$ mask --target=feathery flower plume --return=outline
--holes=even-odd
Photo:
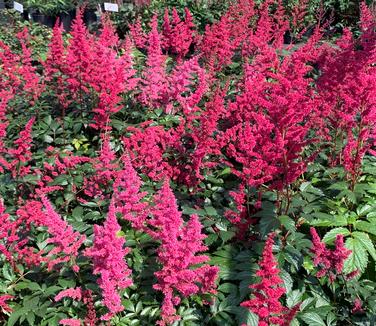
[[[31,150],[32,136],[31,134],[33,125],[35,121],[35,117],[32,117],[25,126],[24,130],[20,132],[19,138],[14,141],[14,148],[9,149],[9,153],[13,158],[12,162],[9,164],[9,168],[11,169],[13,177],[20,176],[20,177],[24,176],[30,172],[30,167],[27,166],[28,161],[31,159],[32,155]]]
[[[141,184],[141,180],[132,165],[129,156],[125,155],[123,159],[124,167],[119,173],[113,185],[114,193],[114,197],[116,210],[122,214],[123,218],[132,223],[132,227],[138,230],[143,230],[148,213],[148,204],[142,201],[147,193],[147,192],[140,192]]]
[[[116,235],[121,230],[116,218],[116,212],[114,204],[114,200],[112,200],[109,209],[106,220],[103,226],[94,225],[94,235],[93,246],[85,251],[85,255],[92,258],[94,267],[93,268],[94,274],[100,274],[98,281],[97,281],[102,291],[103,303],[108,309],[108,313],[101,317],[102,320],[109,320],[117,313],[125,309],[121,303],[121,298],[118,292],[132,285],[132,281],[129,277],[131,272],[124,259],[129,252],[129,248],[124,248],[125,239]]]
[[[43,225],[46,226],[51,237],[48,239],[48,243],[52,243],[54,247],[48,254],[48,269],[50,270],[56,266],[57,264],[71,261],[73,264],[73,270],[77,272],[80,268],[75,263],[75,258],[78,256],[79,250],[86,237],[73,229],[54,209],[46,196],[42,195],[41,199],[45,209]]]
[[[81,301],[82,295],[82,289],[78,287],[79,288],[71,288],[61,291],[55,296],[54,300],[57,302],[63,299],[64,298],[68,297],[74,300]]]
[[[158,259],[162,266],[161,270],[155,273],[158,283],[152,287],[164,293],[164,299],[162,304],[161,313],[162,320],[157,324],[162,325],[169,324],[181,318],[176,315],[175,307],[179,304],[182,298],[186,297],[199,293],[215,293],[215,282],[219,271],[218,267],[204,265],[194,268],[194,266],[207,262],[210,257],[198,253],[206,251],[207,247],[202,243],[205,236],[201,232],[202,225],[200,223],[197,216],[193,215],[186,225],[183,225],[183,220],[181,214],[178,210],[175,198],[170,187],[168,181],[165,181],[160,191],[155,197],[155,206],[152,210],[152,218],[148,220],[149,229],[148,232],[153,238],[161,243],[158,249]]]
[[[8,312],[12,312],[12,310],[9,306],[6,301],[7,301],[13,298],[13,296],[12,295],[2,294],[4,295],[0,295],[0,307],[3,311]]]
[[[140,99],[143,104],[155,108],[159,107],[165,104],[169,85],[168,84],[165,68],[165,57],[162,53],[160,35],[158,31],[158,22],[156,14],[152,19],[151,26],[151,30],[148,37],[148,54],[146,62],[146,69],[144,70],[141,82],[141,90]]]
[[[59,321],[60,326],[61,325],[72,326],[81,326],[81,321],[78,319],[70,318],[68,319],[63,319]]]
[[[314,265],[320,267],[320,268],[316,275],[318,277],[328,276],[330,281],[333,282],[336,278],[336,276],[342,273],[345,260],[351,255],[351,251],[344,246],[344,238],[342,234],[337,234],[335,241],[335,248],[332,250],[328,249],[325,244],[321,240],[315,228],[311,227],[310,231],[312,238],[312,244],[311,251],[314,255]],[[348,276],[353,273],[350,273]]]
[[[288,325],[287,321],[291,321],[293,319],[299,308],[295,307],[291,309],[283,307],[280,301],[281,296],[285,293],[282,280],[279,275],[280,271],[278,267],[277,262],[273,254],[273,247],[275,234],[271,233],[268,237],[264,248],[261,261],[259,263],[259,269],[256,274],[260,279],[259,283],[251,285],[250,288],[254,290],[254,298],[251,299],[242,303],[241,306],[248,308],[259,317],[259,326],[279,325],[283,326]]]

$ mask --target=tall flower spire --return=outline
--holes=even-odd
[[[103,303],[108,309],[108,313],[101,317],[102,320],[109,320],[117,313],[124,309],[121,303],[121,298],[118,291],[126,288],[132,285],[132,281],[129,277],[131,272],[123,258],[130,252],[129,248],[124,248],[125,240],[117,235],[121,228],[117,222],[114,202],[112,199],[104,226],[94,225],[94,235],[93,246],[85,251],[87,256],[92,258],[94,266],[93,270],[94,274],[100,274],[98,283],[102,291]]]
[[[158,259],[162,266],[161,270],[155,273],[158,283],[154,285],[154,289],[161,291],[164,295],[161,314],[162,320],[157,324],[162,325],[169,324],[181,318],[176,313],[175,307],[179,304],[182,298],[186,297],[199,293],[215,293],[215,282],[217,278],[219,269],[213,266],[203,265],[199,267],[194,266],[204,263],[210,260],[208,256],[198,254],[207,250],[207,247],[203,245],[203,240],[206,236],[201,233],[202,226],[195,214],[191,218],[184,226],[181,214],[178,210],[175,198],[167,180],[165,182],[160,191],[155,197],[155,206],[152,211],[153,218],[148,221],[150,226],[148,233],[156,240],[160,241],[161,245],[158,249]]]
[[[241,306],[248,308],[259,317],[259,326],[281,325],[282,326],[288,325],[285,321],[291,321],[298,310],[297,306],[291,309],[283,307],[280,301],[281,296],[286,292],[283,286],[283,281],[279,275],[280,271],[278,267],[277,262],[273,254],[273,247],[275,234],[271,233],[266,241],[261,260],[259,263],[259,269],[256,274],[260,279],[259,283],[251,285],[250,288],[254,290],[254,298],[251,299],[242,303]]]

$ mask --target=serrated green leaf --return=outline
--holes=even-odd
[[[365,249],[366,249],[373,259],[375,262],[376,260],[376,251],[373,243],[369,237],[367,233],[361,232],[356,231],[352,233],[352,236],[360,241]]]
[[[323,236],[323,241],[326,243],[331,243],[335,240],[337,235],[340,234],[344,235],[345,237],[349,235],[350,235],[350,231],[346,228],[342,227],[337,227],[339,228],[335,228],[326,233],[324,237]]]
[[[291,231],[295,231],[295,222],[291,217],[284,215],[280,216],[279,215],[279,220],[281,224],[286,230]]]
[[[310,326],[326,326],[325,322],[323,320],[317,313],[313,312],[308,312],[304,314],[300,317]]]
[[[347,260],[345,261],[344,266],[344,271],[345,273],[349,273],[357,269],[362,273],[365,269],[368,263],[368,256],[367,251],[363,245],[358,239],[349,237],[351,238],[346,239],[345,245],[350,251],[351,249],[351,253]]]
[[[355,229],[366,232],[371,234],[376,235],[376,225],[367,221],[357,221],[354,225]]]

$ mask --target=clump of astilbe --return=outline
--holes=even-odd
[[[222,16],[220,20],[211,26],[206,25],[205,33],[200,44],[200,50],[204,55],[209,67],[209,70],[215,71],[219,71],[225,66],[231,63],[231,60],[234,54],[236,47],[231,40],[231,34],[230,21],[227,16]]]
[[[118,292],[132,285],[132,280],[129,278],[131,271],[128,267],[124,258],[129,252],[129,248],[124,248],[124,237],[120,237],[116,234],[121,230],[116,218],[116,210],[114,204],[114,200],[112,200],[109,209],[106,220],[103,226],[95,225],[94,230],[93,246],[85,251],[85,255],[92,258],[93,262],[93,274],[100,274],[98,281],[97,281],[102,291],[103,304],[107,307],[108,313],[101,317],[102,320],[109,320],[117,313],[125,309],[121,303],[121,298]]]
[[[291,199],[289,189],[290,185],[305,171],[308,163],[314,156],[306,158],[303,149],[314,141],[313,137],[308,137],[314,123],[319,124],[315,106],[314,91],[311,78],[306,77],[313,68],[308,63],[315,60],[320,53],[317,43],[321,35],[317,31],[309,42],[294,52],[281,58],[278,53],[281,45],[280,41],[275,43],[276,48],[265,46],[258,49],[258,53],[251,62],[245,65],[245,78],[239,85],[243,91],[228,107],[228,112],[221,137],[221,143],[224,148],[227,158],[227,163],[246,186],[258,187],[262,184],[269,183],[272,189],[277,190],[287,203],[279,208],[288,211]]]
[[[63,28],[60,24],[58,19],[53,29],[52,37],[50,43],[48,47],[49,48],[46,60],[42,63],[44,67],[44,71],[45,81],[53,91],[64,111],[65,116],[65,110],[69,105],[69,98],[67,92],[66,93],[67,84],[65,72],[67,71],[66,51],[62,34]]]
[[[129,25],[130,33],[130,37],[132,41],[137,48],[143,49],[146,47],[147,41],[147,36],[145,32],[143,30],[140,17],[138,17],[135,23]]]
[[[318,82],[319,89],[326,115],[327,129],[332,130],[333,156],[331,160],[333,164],[338,163],[343,165],[349,174],[352,189],[361,174],[362,159],[367,152],[375,154],[371,147],[375,147],[376,131],[376,68],[374,64],[376,57],[375,41],[376,37],[375,28],[376,24],[368,7],[363,3],[361,7],[361,36],[358,40],[354,39],[350,31],[345,29],[342,37],[337,43],[338,47],[328,49],[327,53],[321,61],[322,75]],[[342,144],[339,149],[336,144]]]
[[[170,137],[169,140],[169,145],[175,158],[171,159],[170,165],[174,167],[174,172],[171,178],[180,184],[183,184],[191,188],[196,188],[200,182],[204,179],[204,171],[208,171],[218,163],[218,158],[221,154],[221,149],[216,138],[218,121],[224,116],[225,109],[223,103],[227,87],[223,89],[217,89],[211,96],[211,100],[205,103],[205,108],[202,109],[196,106],[188,106],[183,109],[184,114],[180,120],[180,125],[176,128],[169,130]],[[203,94],[203,91],[206,85],[202,84],[192,96],[188,97],[190,105],[197,103]]]
[[[116,155],[112,149],[109,139],[110,136],[102,135],[102,145],[98,156],[91,161],[94,172],[92,176],[84,178],[84,194],[92,198],[104,199],[108,198],[109,194],[105,192],[111,187],[112,182],[116,176],[119,166]]]
[[[275,234],[271,233],[266,241],[261,260],[259,263],[259,270],[255,273],[260,279],[259,283],[251,285],[250,288],[254,290],[254,298],[244,302],[240,305],[247,308],[259,317],[259,326],[279,325],[284,326],[289,326],[299,309],[300,303],[291,309],[286,308],[281,304],[280,299],[285,292],[285,288],[283,286],[283,281],[279,275],[280,271],[278,267],[277,262],[273,254],[273,247]]]
[[[2,200],[0,200],[0,253],[4,255],[6,259],[11,265],[13,269],[17,270],[16,263],[26,264],[28,267],[37,266],[44,260],[42,257],[42,252],[36,250],[32,247],[27,245],[29,241],[28,238],[31,224],[38,225],[41,215],[42,206],[40,202],[32,201],[28,201],[17,210],[15,219],[11,219],[10,215],[5,212],[5,207]]]
[[[29,48],[29,34],[26,26],[22,31],[17,34],[17,37],[20,42],[22,50],[22,53],[20,57],[20,63],[18,70],[20,76],[23,84],[23,90],[28,97],[30,97],[30,104],[34,105],[36,101],[40,96],[44,89],[44,85],[36,71],[36,67],[32,65],[32,54]]]
[[[30,160],[32,156],[31,148],[32,138],[32,128],[35,121],[35,116],[29,120],[25,126],[24,130],[21,131],[18,138],[14,142],[14,146],[8,150],[9,154],[11,155],[12,159],[9,163],[7,168],[11,171],[13,177],[17,177],[17,176],[21,177],[26,175],[30,173],[30,166],[27,166],[27,164]]]
[[[161,270],[155,273],[158,283],[152,287],[163,293],[164,297],[161,314],[162,320],[157,323],[160,325],[170,324],[181,318],[176,315],[175,307],[179,304],[182,298],[187,297],[199,293],[215,293],[215,283],[218,273],[218,267],[204,265],[194,268],[197,265],[209,261],[209,256],[196,254],[206,251],[207,247],[202,244],[205,237],[201,232],[202,225],[200,223],[197,216],[193,215],[187,223],[183,226],[183,220],[177,207],[176,200],[170,187],[168,181],[165,181],[161,189],[155,197],[155,205],[152,209],[152,216],[147,222],[149,230],[147,231],[152,238],[160,242],[160,246],[157,251],[158,259],[162,266]]]
[[[314,260],[313,262],[315,266],[320,268],[316,275],[317,277],[321,277],[328,276],[330,282],[334,282],[337,276],[343,274],[343,268],[345,260],[350,256],[351,250],[347,249],[344,245],[344,238],[342,234],[337,234],[335,242],[335,248],[332,250],[328,249],[325,244],[321,240],[315,228],[311,227],[310,231],[312,238],[312,244],[311,251],[314,255]],[[348,279],[350,275],[355,273],[351,273],[345,277]]]
[[[169,85],[166,74],[166,59],[162,52],[160,35],[158,31],[158,20],[156,15],[152,18],[151,25],[151,30],[148,36],[148,42],[146,66],[145,70],[143,71],[140,88],[141,92],[139,96],[140,100],[143,104],[152,108],[162,107],[166,103]]]
[[[153,180],[162,180],[163,178],[172,176],[172,169],[169,164],[165,161],[164,157],[169,141],[165,130],[160,126],[150,126],[151,122],[147,121],[139,126],[139,128],[129,126],[128,131],[132,133],[130,137],[124,137],[123,140],[124,146],[133,164],[134,168],[138,169]]]
[[[148,203],[144,202],[144,198],[147,193],[140,190],[142,184],[140,178],[132,165],[130,158],[126,155],[123,159],[124,168],[118,173],[113,185],[114,193],[114,199],[116,210],[119,211],[124,219],[132,223],[132,227],[138,230],[144,230],[145,222],[148,215]]]
[[[201,68],[198,62],[198,56],[185,61],[174,69],[169,76],[170,92],[169,96],[171,100],[176,100],[181,105],[183,113],[186,117],[193,116],[194,112],[197,111],[196,105],[199,103],[208,88],[207,82],[207,78],[205,70]],[[170,107],[173,103],[169,103],[166,111],[170,112],[174,110]],[[197,82],[194,81],[197,76]]]
[[[9,122],[7,116],[7,107],[8,103],[13,97],[13,95],[7,90],[4,89],[0,91],[0,154],[4,154],[5,148],[4,140],[7,134],[7,128],[9,124]],[[3,169],[0,164],[0,172],[3,172]],[[1,165],[1,160],[0,163]]]
[[[102,19],[103,24],[103,28],[99,39],[94,41],[93,48],[94,53],[93,58],[94,71],[91,76],[90,86],[98,93],[98,102],[97,107],[93,109],[94,115],[94,121],[91,125],[93,128],[103,130],[110,130],[110,115],[118,112],[121,108],[120,103],[122,99],[121,94],[126,91],[133,89],[136,85],[133,78],[135,72],[132,68],[132,61],[129,52],[130,48],[126,49],[125,55],[118,56],[117,49],[119,41],[111,22],[108,17]]]
[[[210,26],[207,25],[203,36],[199,45],[199,49],[203,54],[203,56],[209,67],[209,70],[214,72],[222,70],[223,68],[231,63],[236,50],[241,49],[249,34],[252,33],[251,24],[255,14],[254,2],[250,0],[241,0],[233,2],[227,11],[219,21]]]
[[[89,85],[92,78],[92,72],[95,68],[93,65],[93,58],[95,54],[93,50],[93,38],[89,33],[83,21],[83,11],[82,8],[77,10],[77,13],[72,25],[71,33],[72,37],[67,48],[66,61],[66,69],[65,73],[67,76],[67,81],[69,93],[73,100],[82,105],[84,93],[90,93]]]
[[[191,46],[194,42],[195,36],[195,26],[192,19],[192,16],[188,8],[185,8],[185,20],[181,20],[177,11],[174,7],[172,10],[172,20],[170,21],[168,9],[165,10],[164,18],[162,28],[162,42],[164,50],[168,51],[177,56],[177,60],[179,61],[187,55]]]
[[[79,253],[79,250],[86,238],[86,237],[73,229],[54,209],[46,196],[42,195],[41,199],[45,209],[42,225],[47,227],[47,231],[50,237],[46,242],[53,244],[54,247],[50,251],[46,257],[48,269],[51,270],[57,265],[61,263],[71,262],[73,264],[72,268],[75,272],[79,272],[79,267],[75,261]]]

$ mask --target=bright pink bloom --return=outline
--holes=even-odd
[[[332,250],[328,249],[325,244],[321,240],[315,229],[311,226],[310,230],[312,238],[312,246],[311,251],[314,255],[314,265],[320,267],[320,269],[315,276],[319,277],[328,276],[330,281],[333,282],[338,274],[342,273],[345,260],[351,255],[351,251],[344,247],[344,238],[342,234],[337,234],[335,242],[335,248]]]
[[[181,20],[177,11],[175,7],[172,10],[172,21],[170,21],[168,13],[168,9],[165,10],[163,26],[162,25],[163,45],[164,49],[168,50],[177,55],[178,61],[185,57],[194,41],[195,27],[191,14],[187,8],[185,9],[186,17],[184,21]]]
[[[8,312],[12,312],[12,310],[9,306],[6,301],[7,301],[13,298],[13,296],[12,295],[2,294],[4,295],[0,295],[0,307],[3,311]]]
[[[259,325],[288,325],[287,321],[291,321],[299,309],[295,307],[291,309],[283,307],[280,301],[281,296],[285,293],[282,280],[279,275],[280,271],[273,254],[273,247],[275,234],[271,233],[266,241],[261,260],[259,263],[259,269],[256,274],[260,279],[259,283],[251,285],[250,288],[254,290],[254,298],[244,302],[240,305],[247,308],[260,317],[259,318]]]
[[[69,319],[63,319],[59,321],[60,326],[61,325],[74,326],[81,326],[81,321],[78,319],[71,318]]]
[[[84,179],[84,191],[85,195],[95,198],[104,199],[109,197],[108,190],[111,186],[113,181],[116,177],[119,169],[119,165],[117,161],[117,158],[113,150],[112,150],[110,142],[107,136],[102,135],[102,145],[98,157],[93,159],[91,163],[95,172],[94,171],[93,175]]]
[[[68,297],[74,300],[81,301],[82,295],[82,289],[80,288],[70,288],[59,292],[55,297],[54,299],[56,302],[59,301],[64,298]]]
[[[124,259],[129,252],[129,248],[124,248],[124,237],[120,237],[116,234],[120,231],[120,227],[116,219],[116,212],[113,200],[111,202],[107,218],[103,226],[95,225],[94,230],[93,246],[85,251],[86,256],[91,257],[94,265],[93,270],[93,274],[101,274],[97,281],[102,291],[103,303],[108,309],[108,313],[101,317],[102,320],[109,320],[117,313],[125,309],[121,303],[121,298],[118,291],[126,288],[132,285],[132,281],[129,277],[131,272]]]
[[[152,108],[162,107],[166,102],[166,98],[168,91],[168,82],[166,74],[165,65],[166,58],[162,53],[160,35],[158,31],[158,23],[157,16],[154,16],[151,23],[151,30],[148,37],[148,54],[146,62],[146,69],[144,70],[141,82],[141,90],[140,99],[143,104]]]
[[[36,251],[34,247],[28,245],[28,237],[32,223],[37,226],[39,219],[42,214],[41,208],[42,209],[40,202],[32,201],[27,201],[25,205],[20,207],[17,211],[17,218],[11,219],[9,214],[5,213],[5,207],[2,200],[0,198],[0,253],[3,254],[15,270],[17,270],[16,263],[24,263],[28,266],[37,266],[42,262],[41,252]]]
[[[158,325],[166,325],[180,319],[176,314],[175,306],[179,304],[182,298],[190,296],[194,294],[207,292],[211,293],[215,292],[215,284],[219,268],[206,265],[194,268],[194,266],[208,261],[209,257],[205,255],[196,255],[208,249],[202,243],[205,236],[201,232],[202,225],[200,223],[197,216],[193,215],[186,225],[183,225],[183,220],[177,206],[176,201],[168,182],[166,181],[159,192],[155,197],[155,206],[152,210],[152,218],[147,221],[150,228],[148,232],[154,239],[160,241],[161,245],[158,249],[158,259],[162,266],[161,270],[155,273],[158,281],[154,288],[161,291],[164,295],[164,299],[161,312],[162,320]]]
[[[83,13],[82,9],[78,9],[77,12],[76,17],[73,22],[71,32],[72,38],[67,49],[66,62],[67,60],[66,71],[68,86],[70,93],[74,100],[82,104],[84,94],[89,92],[88,85],[92,79],[92,73],[95,68],[93,65],[93,57],[95,52],[92,45],[93,39],[88,32],[83,21]]]
[[[62,33],[63,29],[58,19],[53,29],[53,32],[46,61],[44,63],[43,61],[45,80],[55,93],[61,105],[64,109],[68,107],[69,103],[69,96],[67,93],[67,84],[65,72],[67,71],[66,50],[64,44]]]
[[[58,264],[71,261],[73,264],[72,268],[78,271],[78,267],[75,263],[75,258],[78,256],[79,250],[86,238],[85,236],[76,231],[56,212],[47,198],[43,195],[41,198],[43,204],[45,208],[45,215],[42,224],[46,226],[51,237],[48,239],[48,243],[52,243],[54,247],[48,254],[47,258],[49,259],[48,264],[48,269],[50,270]]]
[[[126,155],[123,160],[124,164],[124,168],[119,173],[113,185],[114,191],[114,198],[116,210],[120,212],[125,220],[127,220],[132,223],[132,227],[138,230],[143,230],[148,213],[148,204],[142,200],[148,192],[141,192],[141,180],[134,169],[129,157]]]
[[[29,47],[29,42],[30,36],[26,27],[16,35],[21,44],[22,52],[21,59],[21,63],[18,67],[18,72],[22,80],[23,84],[23,90],[26,94],[30,96],[30,104],[34,106],[34,104],[40,96],[44,89],[44,85],[36,71],[36,67],[32,65],[32,53]]]
[[[354,303],[353,307],[351,311],[351,313],[355,314],[358,313],[364,313],[363,305],[362,301],[358,298],[357,297],[354,301]]]
[[[147,37],[145,33],[142,28],[141,22],[141,18],[139,17],[138,17],[135,23],[130,25],[129,24],[130,34],[131,38],[136,47],[141,48],[141,49],[145,48],[147,41]]]
[[[168,145],[168,136],[162,126],[149,126],[150,122],[146,122],[138,128],[129,126],[128,131],[132,133],[129,138],[123,138],[124,147],[125,147],[134,167],[147,175],[154,180],[161,180],[166,176],[170,177],[172,174],[171,168],[164,158],[164,154]]]
[[[129,52],[130,48],[126,49],[125,55],[119,57],[117,52],[114,48],[118,45],[118,39],[116,35],[115,30],[108,18],[103,19],[103,28],[100,36],[98,40],[95,39],[92,47],[94,52],[92,57],[93,71],[91,75],[90,85],[98,94],[98,103],[94,110],[94,123],[90,125],[96,129],[111,130],[110,121],[110,116],[121,109],[120,103],[122,99],[121,94],[134,88],[136,84],[133,76],[135,72],[132,68],[132,61]]]
[[[9,164],[9,168],[11,169],[13,177],[20,176],[20,177],[24,176],[29,173],[30,173],[30,169],[27,165],[32,156],[31,148],[32,138],[31,134],[33,125],[35,121],[35,117],[32,117],[25,126],[25,130],[21,131],[18,139],[14,141],[14,148],[9,149],[9,154],[14,158]]]

